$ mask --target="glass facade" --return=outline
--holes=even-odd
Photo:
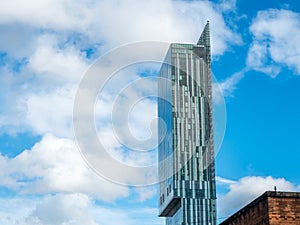
[[[216,200],[215,179],[213,129],[212,112],[212,98],[210,46],[209,24],[208,22],[196,45],[188,44],[171,44],[159,74],[160,77],[158,85],[159,96],[162,96],[158,100],[158,115],[162,120],[159,121],[158,129],[159,139],[161,141],[159,145],[159,178],[161,181],[159,187],[159,216],[166,217],[166,225],[216,225]]]

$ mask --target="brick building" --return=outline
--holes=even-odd
[[[284,192],[268,191],[250,203],[227,219],[219,225],[300,225],[300,193],[296,192]]]

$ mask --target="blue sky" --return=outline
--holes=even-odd
[[[226,111],[226,128],[223,141],[216,157],[216,164],[218,203],[218,217],[220,221],[265,191],[270,190],[276,185],[279,191],[300,191],[300,180],[298,166],[300,154],[299,134],[300,116],[300,48],[297,43],[300,38],[300,4],[295,0],[279,1],[264,0],[257,2],[247,0],[213,1],[154,0],[148,1],[70,0],[18,1],[0,3],[0,129],[0,224],[56,225],[61,224],[113,225],[117,224],[132,225],[164,224],[163,219],[157,218],[157,194],[155,185],[144,187],[130,187],[109,182],[89,167],[81,156],[74,137],[72,116],[75,96],[80,81],[97,58],[107,52],[129,43],[149,41],[195,43],[207,20],[211,21],[212,69],[222,91],[215,93],[216,101],[224,96]],[[155,75],[160,65],[144,64],[134,66],[118,71],[103,89],[95,106],[95,118],[98,137],[109,153],[121,162],[136,166],[156,164],[155,150],[141,155],[138,151],[129,152],[130,146],[124,147],[109,124],[116,96],[137,79]],[[150,135],[149,122],[156,117],[156,102],[149,98],[136,101],[129,117],[130,130],[137,138],[144,139]],[[132,102],[155,90],[155,82],[146,79],[143,85],[130,85],[125,97]],[[140,181],[142,175],[122,174],[122,179],[127,181],[133,177]]]

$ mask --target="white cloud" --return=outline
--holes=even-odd
[[[76,85],[86,68],[92,62],[81,52],[86,48],[94,48],[95,56],[118,45],[136,41],[153,40],[165,41],[196,42],[199,35],[207,20],[211,21],[213,55],[222,55],[229,45],[241,44],[241,37],[227,26],[222,16],[222,10],[229,10],[225,6],[221,9],[209,1],[164,1],[156,0],[146,1],[130,0],[126,2],[116,1],[47,0],[42,2],[34,0],[14,0],[0,4],[0,51],[6,52],[11,58],[1,70],[1,82],[8,84],[1,91],[1,99],[6,103],[0,113],[0,121],[1,131],[13,133],[29,131],[45,137],[30,150],[26,150],[14,158],[0,157],[0,185],[22,194],[36,194],[63,193],[67,195],[49,196],[37,204],[24,197],[27,208],[21,204],[22,200],[17,200],[14,209],[22,209],[23,215],[6,214],[0,217],[1,224],[45,224],[50,223],[45,212],[53,209],[59,203],[57,213],[67,214],[57,216],[57,223],[76,224],[145,224],[160,224],[161,219],[156,222],[133,217],[132,215],[151,216],[156,215],[156,209],[142,209],[126,212],[98,207],[92,209],[93,217],[86,213],[82,213],[85,222],[75,216],[93,204],[90,197],[105,201],[112,201],[129,196],[129,188],[109,183],[91,171],[83,161],[73,141],[62,137],[71,138],[72,107]],[[131,126],[132,132],[140,138],[147,137],[149,117],[155,116],[153,112],[154,105],[150,102],[141,102],[137,108],[133,110],[131,116],[138,118]],[[132,154],[124,158],[128,164],[153,162],[153,157],[142,157]],[[152,189],[139,189],[139,199],[143,201],[152,197],[156,192]],[[110,99],[108,95],[101,112],[106,116],[111,112]],[[14,62],[24,62],[20,70],[14,69]],[[73,216],[64,210],[71,205],[74,206]],[[114,141],[110,147],[116,149],[121,145]],[[106,135],[107,141],[114,139]],[[111,86],[113,93],[117,86]],[[133,174],[124,174],[130,178]],[[124,83],[117,82],[119,86]]]
[[[247,66],[252,69],[262,72],[274,78],[275,77],[281,72],[281,68],[278,64],[272,63],[269,60],[269,47],[263,43],[263,44],[257,41],[254,41],[251,46],[248,53],[247,62]]]
[[[20,222],[23,221],[34,209],[36,204],[33,199],[25,198],[0,198],[0,224],[2,225],[6,225],[27,224],[24,222],[25,223]]]
[[[219,7],[223,10],[221,11],[227,12],[231,12],[236,10],[236,0],[219,0]]]
[[[300,48],[298,44],[296,44],[300,38],[300,14],[287,10],[270,9],[258,12],[257,16],[253,21],[250,30],[253,37],[253,43],[249,50],[247,60],[247,66],[252,69],[262,72],[272,77],[276,77],[281,71],[283,66],[287,67],[297,74],[300,75],[300,68],[299,64],[300,58]]]
[[[24,57],[28,57],[28,55],[32,52],[35,47],[36,43],[34,40],[36,39],[35,36],[35,29],[32,27],[14,23],[8,23],[8,24],[0,22],[0,51],[2,51],[8,53],[12,58],[21,59]],[[1,7],[0,11],[3,8]]]
[[[67,224],[110,225],[122,223],[126,225],[141,224],[149,225],[152,224],[162,224],[162,219],[157,217],[157,208],[140,208],[136,209],[129,206],[124,208],[113,205],[110,207],[104,207],[96,204],[93,199],[109,202],[113,202],[117,199],[126,198],[132,193],[128,187],[123,186],[112,183],[95,174],[85,163],[73,141],[68,139],[57,138],[52,135],[48,134],[30,150],[26,150],[18,155],[14,158],[8,158],[0,155],[0,187],[4,187],[16,192],[18,197],[8,197],[5,199],[0,199],[1,210],[0,211],[0,223],[4,225],[12,224],[37,225],[44,225]],[[156,194],[156,186],[131,189],[138,195],[132,199],[139,203],[151,198]],[[134,174],[124,174],[124,176],[134,176]]]
[[[136,188],[135,190],[137,193],[139,197],[139,201],[143,202],[154,197],[155,196],[157,196],[157,188],[158,190],[157,186],[150,186],[148,187]]]
[[[134,65],[119,72],[110,78],[109,82],[107,82],[99,95],[99,100],[96,105],[95,110],[95,116],[99,139],[107,151],[120,161],[127,164],[135,166],[147,166],[155,164],[157,160],[156,151],[156,129],[151,125],[151,121],[157,119],[157,107],[156,102],[146,97],[156,96],[157,86],[155,77],[149,78],[142,78],[138,75],[148,69],[147,66]],[[127,150],[121,149],[123,147],[129,148]],[[149,146],[155,146],[151,149]]]
[[[59,48],[59,41],[57,36],[53,35],[43,35],[38,38],[37,42],[36,49],[33,53],[28,60],[28,66],[31,71],[39,80],[41,82],[49,86],[48,88],[54,84],[59,85],[64,85],[70,83],[78,83],[81,77],[83,76],[89,65],[85,57],[76,46],[68,44],[67,45]]]
[[[229,29],[225,23],[220,10],[228,10],[228,7],[221,8],[216,4],[206,1],[198,1],[192,2],[167,0],[163,1],[156,0],[146,1],[130,0],[125,2],[105,0],[103,1],[85,1],[79,0],[75,1],[65,0],[44,1],[28,0],[26,1],[17,0],[8,2],[2,4],[0,8],[0,23],[5,24],[10,24],[14,23],[39,28],[60,31],[74,31],[89,36],[93,41],[104,43],[106,49],[122,44],[130,42],[147,40],[195,42],[202,29],[207,19],[212,21],[212,28],[213,52],[217,55],[222,54],[226,49],[228,44],[235,44],[240,43],[240,37]],[[231,1],[231,9],[235,6],[235,2]]]
[[[232,180],[216,176],[216,181],[219,185],[221,184],[225,185],[224,184],[226,185],[227,184],[234,184],[238,182],[233,180]]]
[[[89,6],[88,2],[79,0],[75,1],[65,0],[46,0],[42,2],[37,0],[28,0],[24,1],[18,0],[13,0],[15,1],[3,2],[1,3],[0,12],[0,23],[20,23],[38,27],[43,28],[52,28],[60,30],[65,29],[78,29],[82,27],[86,24],[89,17],[88,10]]]
[[[85,71],[88,67],[88,63],[85,57],[76,46],[66,45],[60,48],[58,38],[54,35],[43,35],[38,38],[36,48],[28,59],[26,59],[21,71],[15,71],[7,66],[0,71],[4,74],[0,77],[1,83],[5,84],[5,88],[1,89],[1,101],[5,107],[0,110],[0,125],[3,127],[2,132],[14,133],[28,131],[41,135],[50,132],[55,135],[63,137],[69,137],[73,135],[71,129],[73,102],[79,80],[83,76]]]
[[[157,217],[157,208],[143,207],[135,208],[136,206],[128,208],[119,208],[107,206],[101,206],[97,204],[89,197],[86,194],[64,194],[48,195],[43,197],[30,199],[18,197],[4,199],[0,199],[1,206],[0,217],[0,223],[3,225],[15,225],[19,224],[26,225],[59,225],[63,224],[70,225],[113,225],[117,224],[128,225],[133,225],[137,224],[146,225],[156,225],[163,224],[163,219]],[[1,207],[5,205],[5,209]]]
[[[60,137],[73,137],[72,126],[72,111],[75,88],[71,86],[68,90],[65,86],[64,88],[55,90],[49,93],[45,93],[31,94],[29,96],[25,96],[24,103],[26,105],[27,111],[25,115],[25,122],[32,132],[39,135],[43,135],[47,133],[51,133],[59,136]]]
[[[113,201],[118,198],[128,197],[129,192],[128,187],[117,185],[108,181],[97,175],[86,165],[77,147],[73,141],[66,139],[57,138],[51,135],[47,135],[30,150],[26,150],[14,158],[11,159],[0,156],[1,164],[0,181],[0,185],[14,190],[20,193],[27,194],[45,194],[58,192],[69,193],[79,193],[88,194],[99,200],[109,201]]]
[[[26,112],[26,105],[20,102],[20,97],[24,92],[24,79],[29,78],[25,74],[21,74],[18,77],[7,68],[5,67],[0,69],[1,74],[0,79],[2,86],[0,90],[0,99],[1,103],[0,112],[0,126],[1,128],[0,133],[3,134],[3,133],[14,134],[18,132],[23,132],[27,129],[24,125],[24,115]]]
[[[0,11],[0,50],[7,52],[11,60],[6,62],[10,64],[2,72],[6,78],[10,80],[7,87],[1,93],[1,98],[7,103],[16,102],[16,104],[9,104],[0,111],[0,123],[3,132],[17,133],[30,130],[42,135],[46,132],[51,132],[58,136],[71,136],[68,116],[71,115],[71,106],[73,98],[69,89],[71,85],[76,85],[91,61],[85,57],[84,49],[91,48],[95,51],[94,57],[98,55],[101,47],[101,52],[129,42],[148,40],[171,41],[196,42],[199,35],[207,19],[211,20],[211,27],[213,51],[213,55],[219,55],[226,51],[228,45],[240,43],[240,37],[227,26],[222,16],[222,10],[226,10],[210,2],[165,1],[153,0],[145,2],[131,0],[126,2],[114,1],[82,1],[58,0],[41,2],[34,0],[21,1],[15,0],[1,4]],[[15,61],[25,61],[20,71],[15,71],[12,66]],[[49,110],[44,109],[50,99]],[[61,108],[63,115],[58,115]],[[38,115],[36,123],[33,118]],[[232,1],[232,7],[236,3]],[[68,96],[62,96],[63,92]]]
[[[247,72],[251,70],[259,71],[268,75],[273,78],[274,78],[282,71],[283,67],[287,67],[293,71],[296,74],[300,75],[300,67],[298,62],[300,61],[300,47],[296,44],[300,37],[300,14],[288,10],[268,9],[269,10],[259,11],[256,18],[254,18],[250,27],[250,31],[253,37],[253,40],[248,51],[246,62],[246,67],[242,70],[235,73],[223,81],[219,82],[218,84],[214,84],[214,100],[218,103],[222,101],[222,94],[225,97],[232,97],[237,85]]]
[[[222,217],[229,216],[236,211],[240,209],[244,206],[249,203],[257,197],[264,193],[266,191],[274,190],[274,186],[276,186],[278,191],[300,191],[300,187],[295,186],[294,184],[288,181],[283,178],[274,178],[270,176],[266,177],[252,176],[244,177],[237,181],[234,181],[222,178],[218,178],[219,182],[225,184],[229,184],[229,191],[224,195],[218,196],[218,205],[219,215]]]
[[[219,104],[223,104],[224,99],[222,98],[227,97],[233,97],[233,93],[236,89],[236,87],[237,85],[244,76],[246,72],[245,68],[244,70],[234,73],[234,74],[222,81],[217,83],[213,83],[213,97],[214,103]]]
[[[76,225],[83,224],[92,225],[96,225],[96,224],[90,214],[90,209],[93,205],[92,201],[88,196],[81,194],[60,194],[53,196],[48,196],[35,206],[37,207],[33,211],[25,220],[28,221],[36,221],[32,224],[55,225],[65,224]]]

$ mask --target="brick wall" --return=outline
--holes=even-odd
[[[299,198],[295,198],[292,196],[288,197],[269,197],[268,199],[269,211],[269,215],[270,225],[300,225],[300,196]]]
[[[267,198],[263,198],[251,203],[239,211],[231,217],[222,223],[220,224],[223,225],[269,225],[268,209],[268,205]]]
[[[292,192],[274,192],[268,191],[243,208],[223,222],[219,225],[300,225],[300,193]]]

